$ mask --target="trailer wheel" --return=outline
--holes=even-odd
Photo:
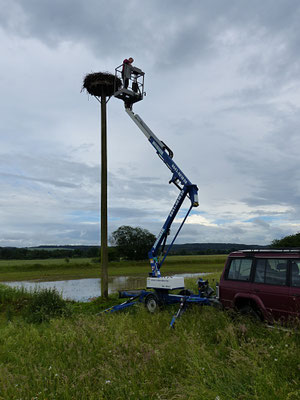
[[[147,309],[150,313],[154,313],[158,311],[160,307],[160,304],[158,299],[156,295],[154,294],[149,294],[145,299],[145,305]]]

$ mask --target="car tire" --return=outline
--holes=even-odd
[[[239,310],[239,312],[240,314],[249,316],[253,319],[257,321],[262,321],[263,319],[261,312],[249,304],[242,306]]]

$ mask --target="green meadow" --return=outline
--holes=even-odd
[[[300,332],[299,325],[285,327],[277,326],[270,327],[247,318],[210,307],[195,306],[187,310],[177,322],[174,329],[168,328],[172,317],[178,306],[168,307],[155,314],[149,314],[141,303],[129,311],[109,314],[99,314],[100,311],[120,301],[114,294],[107,302],[99,298],[89,303],[64,302],[54,290],[29,293],[0,285],[0,400],[54,399],[63,400],[146,400],[150,399],[169,400],[298,400],[300,396],[300,367],[299,360]],[[218,279],[226,256],[173,257],[165,268],[166,272],[199,272],[199,267],[204,268],[203,272],[214,272],[209,280]],[[49,262],[41,262],[42,267],[33,267],[36,263],[11,262],[14,275],[19,271],[19,278],[31,276],[41,279],[38,274],[46,271],[52,279],[67,270],[73,278],[82,267],[82,260]],[[111,271],[136,274],[136,270],[148,274],[148,264],[120,263],[109,267]],[[91,260],[84,260],[90,278],[99,272],[99,265]],[[196,291],[195,279],[186,279],[186,287]],[[9,272],[2,263],[1,268],[1,281]]]
[[[0,282],[10,281],[31,280],[58,280],[88,278],[96,278],[100,276],[101,272],[100,260],[88,258],[69,258],[66,259],[28,260],[0,260]],[[197,256],[170,256],[163,265],[161,272],[165,275],[180,273],[215,272],[221,271],[224,265],[226,259],[226,255],[209,256],[205,255]],[[118,262],[109,262],[109,276],[147,276],[151,269],[148,261],[122,261]]]

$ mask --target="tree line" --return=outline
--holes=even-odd
[[[13,259],[32,260],[37,259],[60,258],[69,258],[98,257],[100,253],[99,247],[93,247],[73,249],[51,249],[53,248],[45,249],[16,248],[14,247],[0,247],[0,259],[7,259],[5,260]]]
[[[111,246],[108,250],[109,256],[109,261],[116,261],[121,259],[126,260],[143,260],[148,258],[148,253],[157,238],[147,230],[139,227],[121,226],[111,234],[109,239]],[[46,246],[40,249],[35,248],[0,247],[0,259],[18,259],[27,260],[57,258],[97,258],[100,260],[100,246],[65,246],[65,248]],[[188,245],[175,245],[169,255],[187,255],[192,254],[196,255],[207,254],[224,254],[240,249],[245,245],[239,245],[239,247],[213,248],[211,243],[211,248],[203,249],[198,249],[195,243]],[[268,248],[300,248],[300,232],[296,234],[287,236],[281,239],[274,239]]]
[[[122,259],[127,260],[143,260],[148,258],[148,253],[156,239],[148,230],[137,227],[122,226],[113,232],[109,239],[111,246],[108,250],[109,261],[114,261]],[[0,259],[16,259],[29,260],[55,258],[97,258],[100,260],[100,246],[65,246],[66,248],[53,247],[49,246],[46,246],[42,248],[27,248],[5,247],[0,247]]]

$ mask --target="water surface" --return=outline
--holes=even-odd
[[[23,288],[29,291],[48,288],[54,288],[61,294],[63,298],[76,301],[86,302],[93,298],[101,296],[101,282],[100,278],[91,278],[87,279],[70,280],[58,281],[52,281],[42,282],[30,281],[8,282],[2,282],[10,287],[19,288]],[[130,290],[146,288],[146,277],[118,276],[109,278],[108,289],[109,294],[117,292],[119,290]],[[192,274],[188,273],[186,274],[179,274],[173,276],[194,277],[198,277],[207,275],[207,273],[194,273]]]

